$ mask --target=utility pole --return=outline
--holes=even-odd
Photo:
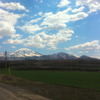
[[[5,51],[5,67],[7,70],[7,51]]]
[[[8,67],[8,61],[7,57],[8,55],[6,50],[5,53],[5,67],[8,71],[9,76],[11,74],[11,70],[9,65]]]

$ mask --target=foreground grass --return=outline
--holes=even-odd
[[[64,71],[66,72],[54,71],[12,71],[12,75],[23,78],[29,80],[40,82],[44,82],[46,83],[58,85],[71,86],[75,87],[88,88],[99,90],[100,90],[100,72],[68,72]]]
[[[37,82],[43,82],[51,84],[60,85],[74,87],[85,88],[97,90],[100,90],[100,72],[75,72],[59,71],[26,71],[12,70],[11,73],[14,76],[20,77],[25,79]],[[0,73],[4,73],[3,71]]]
[[[12,76],[1,74],[0,75],[0,81],[1,83],[5,83],[10,85],[14,85],[12,86],[22,88],[26,90],[27,90],[31,93],[32,93],[44,96],[45,97],[50,98],[52,100],[100,100],[100,91],[93,90],[84,88],[85,89],[81,88],[69,87],[65,86],[55,85],[51,85],[46,83],[38,82],[29,81],[24,79]]]

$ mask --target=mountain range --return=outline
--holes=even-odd
[[[92,58],[85,55],[81,56],[82,57],[77,57],[73,55],[62,52],[49,55],[43,55],[35,51],[29,50],[31,49],[23,48],[22,49],[16,50],[16,51],[11,53],[7,53],[8,60],[22,60],[29,59],[44,60],[69,60],[80,59],[84,59],[82,60],[86,59],[87,60],[95,59],[97,58]],[[6,53],[0,53],[0,60],[4,60],[5,59],[4,54]]]
[[[37,57],[42,55],[36,52],[26,48],[21,48],[23,49],[16,50],[15,52],[11,53],[9,53],[9,57],[28,57],[37,56]]]

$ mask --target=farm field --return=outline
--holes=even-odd
[[[41,95],[45,97],[50,98],[52,100],[95,100],[93,99],[98,100],[100,99],[100,72],[77,72],[59,71],[35,71],[17,70],[11,70],[11,76],[5,74],[0,82],[6,83],[7,84],[12,85],[16,87],[16,86],[20,88],[28,89],[30,91],[35,94]],[[5,70],[1,70],[0,68],[0,78],[5,72]]]
[[[43,82],[51,84],[59,85],[70,86],[74,87],[87,88],[91,89],[100,90],[100,72],[77,72],[71,71],[73,72],[61,71],[31,71],[21,70],[23,71],[17,70],[12,70],[11,73],[14,76],[20,77],[25,79],[37,82]]]

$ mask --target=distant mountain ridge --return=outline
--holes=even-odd
[[[39,58],[42,60],[47,60],[45,59],[52,60],[61,60],[72,59],[76,59],[78,58],[74,56],[63,52],[59,52],[61,53],[57,53],[49,55],[44,55]]]
[[[79,57],[79,59],[84,60],[92,60],[97,58],[93,58],[85,55],[83,55]]]
[[[43,55],[39,53],[36,53],[38,52],[25,48],[21,48],[23,49],[19,49],[14,52],[10,53],[8,53],[8,60],[22,60],[29,59],[44,60],[73,60],[77,59],[88,60],[92,60],[97,58],[92,58],[88,56],[84,55],[79,57],[77,57],[73,55],[62,52],[52,54],[48,55]],[[5,53],[1,54],[3,53],[0,53],[0,60],[4,60],[4,54]]]

